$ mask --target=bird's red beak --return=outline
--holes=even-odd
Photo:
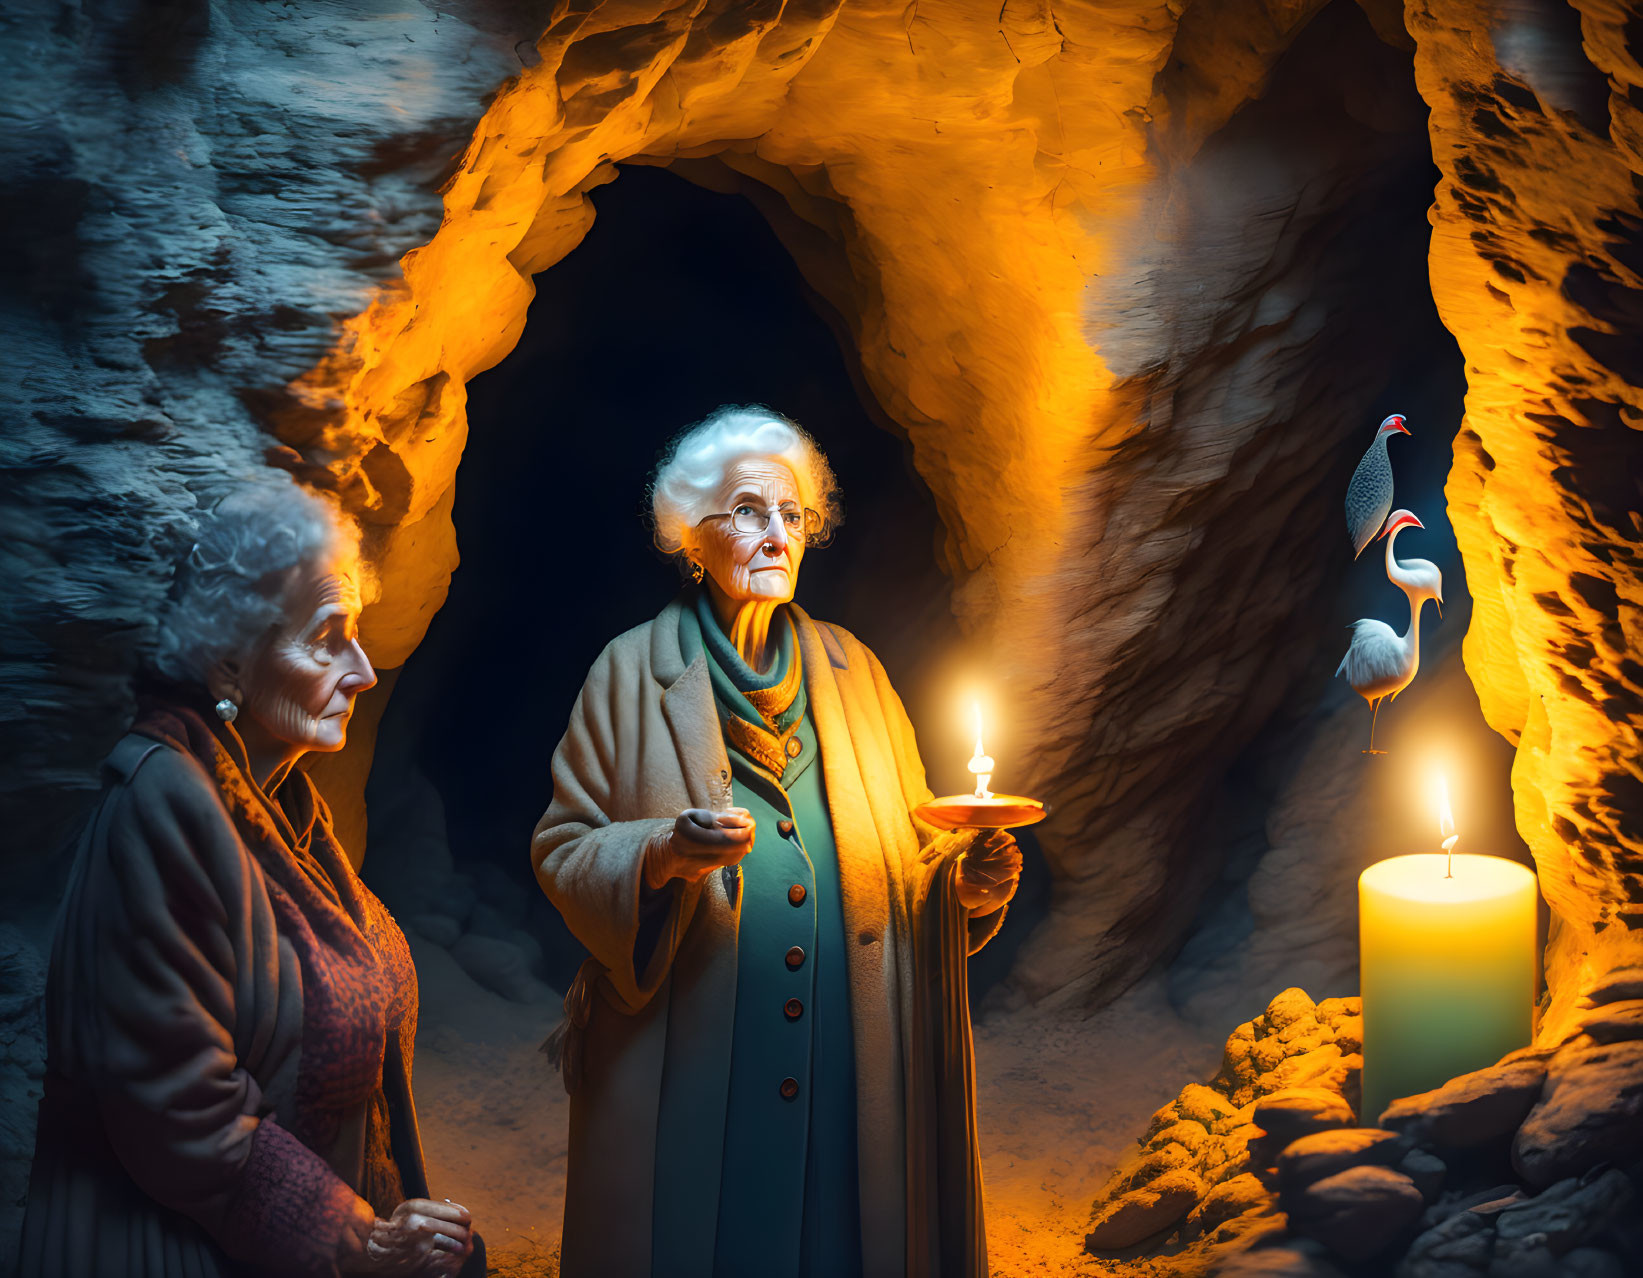
[[[1399,529],[1410,526],[1424,529],[1424,525],[1413,513],[1406,510],[1401,510],[1393,513],[1388,519],[1382,530],[1376,537],[1385,537]]]
[[[1393,414],[1384,419],[1381,425],[1381,431],[1394,430],[1407,434],[1411,434],[1406,425],[1406,419],[1401,415]]]

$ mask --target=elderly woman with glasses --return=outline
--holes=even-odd
[[[416,975],[404,935],[339,847],[325,802],[296,763],[306,752],[341,750],[357,696],[377,682],[357,634],[364,587],[356,527],[326,502],[272,471],[247,479],[203,518],[160,623],[137,721],[104,763],[105,788],[79,842],[53,949],[46,1001],[48,1063],[18,1272],[26,1278],[232,1278],[236,1275],[483,1275],[484,1254],[465,1207],[430,1199],[409,1082],[418,1005]]]
[[[1009,835],[941,834],[912,815],[929,794],[910,723],[877,658],[845,629],[812,619],[791,600],[803,555],[838,523],[833,477],[825,458],[804,430],[764,408],[726,408],[682,434],[664,455],[651,491],[657,545],[681,559],[696,582],[651,621],[613,640],[591,669],[552,763],[553,801],[534,832],[533,860],[543,889],[591,954],[571,988],[555,1043],[573,1099],[562,1265],[567,1275],[946,1276],[961,1278],[985,1272],[964,958],[997,932],[1021,863]]]

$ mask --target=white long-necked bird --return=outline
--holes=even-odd
[[[1354,546],[1354,558],[1358,557],[1364,549],[1381,531],[1391,509],[1394,497],[1394,481],[1387,450],[1388,438],[1397,433],[1410,434],[1403,415],[1393,413],[1380,422],[1375,438],[1357,466],[1349,484],[1345,505],[1347,527]]]
[[[1353,623],[1353,639],[1335,675],[1345,674],[1350,686],[1368,701],[1372,710],[1370,746],[1364,753],[1384,754],[1374,747],[1374,733],[1381,701],[1394,698],[1412,682],[1419,668],[1419,622],[1421,606],[1430,598],[1438,605],[1441,617],[1442,577],[1437,565],[1425,560],[1398,561],[1393,550],[1398,532],[1406,527],[1424,528],[1416,516],[1406,510],[1398,510],[1386,520],[1383,535],[1386,539],[1386,571],[1388,578],[1404,592],[1410,604],[1410,628],[1401,637],[1385,623],[1374,619],[1361,619]]]
[[[1435,563],[1421,559],[1398,560],[1395,555],[1395,543],[1398,532],[1407,526],[1424,530],[1424,525],[1411,511],[1401,509],[1391,513],[1381,534],[1386,539],[1385,558],[1385,569],[1388,579],[1405,593],[1413,607],[1417,593],[1433,600],[1441,620],[1443,599],[1442,572]]]

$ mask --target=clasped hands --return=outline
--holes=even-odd
[[[355,1206],[360,1215],[358,1237],[351,1254],[340,1258],[339,1271],[352,1275],[381,1275],[385,1278],[455,1278],[473,1250],[470,1211],[459,1204],[414,1198],[400,1203],[388,1220],[379,1219],[362,1199]]]
[[[738,864],[752,847],[756,824],[747,808],[734,807],[722,810],[690,809],[680,813],[671,830],[652,838],[644,851],[644,883],[653,891],[661,890],[673,877],[694,884],[719,868]],[[1003,907],[1014,894],[1022,863],[1019,847],[1007,830],[994,830],[979,838],[962,857],[956,882],[957,898],[973,916],[986,916]]]

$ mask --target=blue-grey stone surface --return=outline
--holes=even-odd
[[[246,468],[262,466],[273,441],[261,428],[283,404],[282,389],[334,344],[339,322],[362,309],[405,251],[428,238],[440,219],[439,175],[466,143],[488,93],[521,63],[513,45],[544,18],[545,6],[408,3],[113,3],[94,6],[19,0],[0,9],[0,198],[7,241],[0,283],[0,520],[0,826],[6,871],[40,873],[41,853],[59,841],[96,783],[95,764],[127,718],[129,668],[196,512]]]

